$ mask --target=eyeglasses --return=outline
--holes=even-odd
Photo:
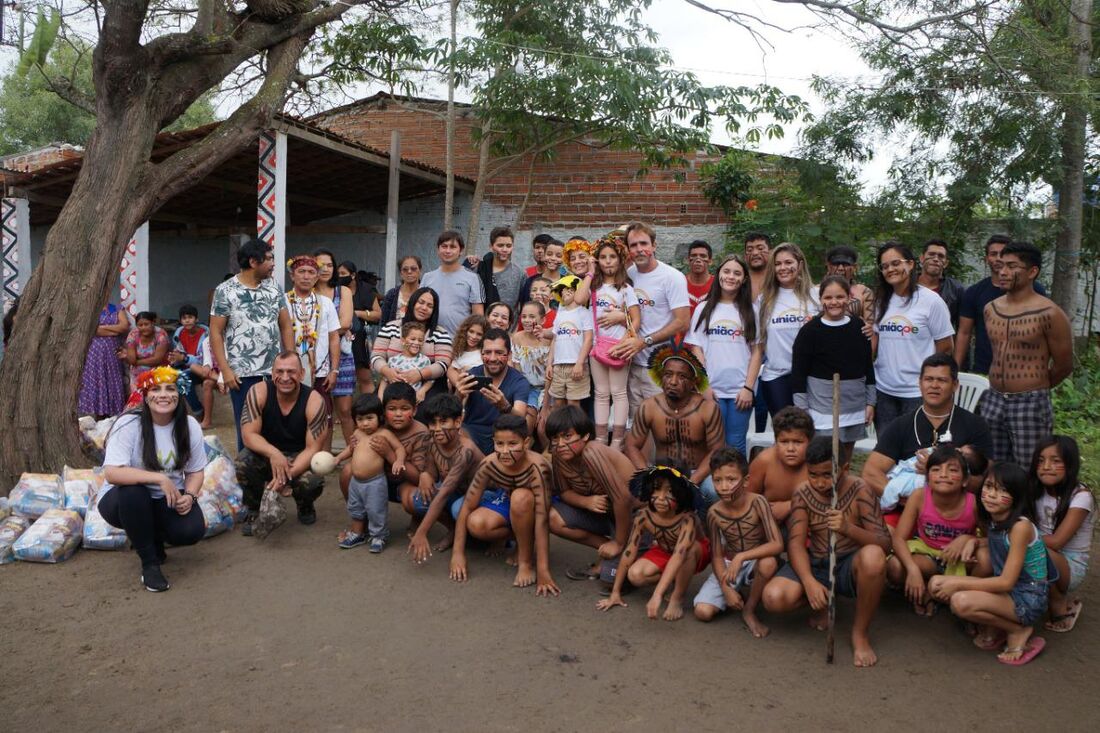
[[[882,263],[879,267],[880,271],[885,272],[888,270],[900,268],[911,260],[906,260],[898,259],[890,262],[886,262]]]

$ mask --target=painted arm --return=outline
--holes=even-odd
[[[467,531],[466,525],[469,515],[479,504],[491,471],[491,457],[486,457],[480,465],[465,495],[463,504],[456,522],[449,577],[456,582],[463,582],[468,579],[467,566],[465,555],[465,550]]]
[[[675,581],[676,576],[679,572],[689,551],[696,540],[697,531],[696,518],[693,512],[688,511],[685,515],[680,527],[676,546],[669,561],[660,577],[647,606],[647,612],[650,618],[656,618],[656,610]]]
[[[600,600],[597,604],[597,609],[606,611],[615,606],[626,606],[621,597],[622,588],[629,569],[637,558],[639,551],[641,539],[644,530],[648,528],[644,510],[636,516],[632,525],[627,545],[621,555],[611,592],[608,598]]]
[[[880,505],[873,491],[868,488],[862,489],[854,500],[856,507],[856,522],[852,522],[846,514],[839,530],[842,534],[856,542],[861,546],[870,545],[878,545],[888,554],[891,548],[891,536],[885,525]]]
[[[552,578],[550,567],[549,550],[549,515],[551,478],[550,467],[548,463],[540,467],[539,472],[541,481],[538,486],[534,486],[535,512],[534,541],[536,557],[536,596],[560,595],[560,590]]]
[[[586,447],[584,458],[586,466],[593,477],[607,491],[615,521],[615,534],[612,542],[604,543],[598,550],[601,558],[609,559],[620,554],[628,539],[634,505],[634,500],[629,491],[629,480],[635,468],[628,458],[617,451],[599,451]]]
[[[644,469],[647,465],[647,460],[643,453],[644,448],[649,435],[649,430],[646,404],[644,403],[639,407],[629,433],[625,436],[624,447],[625,455],[629,458],[636,470]]]

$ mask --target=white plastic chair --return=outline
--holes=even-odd
[[[971,412],[975,412],[981,395],[989,388],[989,380],[985,375],[972,373],[959,373],[959,387],[955,399],[955,404]]]

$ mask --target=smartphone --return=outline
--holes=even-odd
[[[472,377],[475,381],[475,388],[479,390],[490,386],[493,382],[493,378],[489,376],[480,376],[474,375]]]

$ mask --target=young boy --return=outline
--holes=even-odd
[[[760,452],[750,465],[748,481],[748,492],[762,494],[769,501],[774,518],[781,525],[786,522],[791,510],[791,498],[796,488],[807,481],[806,450],[815,433],[813,421],[810,415],[799,408],[791,406],[780,410],[773,419],[775,444]]]
[[[454,537],[454,505],[462,499],[462,487],[471,485],[484,455],[461,428],[463,411],[462,401],[452,394],[438,394],[428,399],[423,406],[423,417],[427,424],[431,439],[426,452],[426,465],[420,475],[418,492],[411,495],[405,509],[411,515],[422,515],[422,519],[411,538],[408,551],[418,565],[432,556],[432,551],[443,551],[451,547]],[[428,533],[435,521],[440,521],[447,529],[446,538],[429,548]]]
[[[548,511],[550,496],[550,465],[542,455],[532,451],[526,420],[518,415],[505,414],[495,422],[493,435],[494,453],[483,459],[465,496],[456,518],[454,545],[450,566],[450,578],[459,583],[468,579],[465,551],[467,534],[492,542],[502,542],[514,536],[517,544],[518,566],[513,586],[526,587],[537,583],[536,595],[557,595],[561,592],[550,574],[548,551],[549,542]]]
[[[402,352],[389,357],[387,366],[400,372],[415,369],[419,371],[425,369],[431,365],[431,360],[422,351],[426,335],[426,328],[424,324],[417,321],[410,321],[403,324],[401,329],[402,341]],[[434,380],[423,380],[412,385],[418,402],[424,400]],[[383,377],[378,384],[377,395],[384,395],[389,382]]]
[[[787,549],[789,564],[781,568],[764,590],[763,604],[772,613],[790,612],[808,603],[814,611],[809,623],[816,629],[825,630],[827,621],[830,531],[836,533],[835,591],[856,599],[856,612],[851,636],[855,667],[870,667],[878,661],[869,640],[868,629],[879,603],[886,577],[886,555],[892,543],[875,493],[860,480],[848,475],[846,463],[838,467],[836,510],[830,508],[832,495],[832,445],[830,436],[819,436],[812,441],[806,451],[808,481],[797,489],[792,499]]]
[[[353,405],[352,414],[356,424],[356,440],[336,457],[338,462],[345,460],[350,456],[352,477],[348,488],[347,507],[351,520],[349,529],[340,537],[339,546],[343,549],[349,549],[365,543],[368,539],[364,529],[365,524],[369,525],[369,550],[376,554],[383,551],[388,533],[388,492],[385,471],[385,461],[390,461],[394,475],[400,474],[404,469],[406,454],[405,448],[393,433],[382,427],[383,405],[376,395],[366,394],[359,396]],[[373,446],[372,436],[385,441],[385,451],[379,452]]]
[[[755,638],[764,638],[770,631],[757,617],[755,612],[766,586],[778,569],[778,557],[784,548],[779,529],[772,515],[768,501],[762,495],[749,493],[746,489],[748,465],[743,455],[734,448],[721,448],[710,457],[711,476],[719,501],[710,507],[706,520],[712,551],[713,573],[707,578],[694,600],[694,612],[697,619],[707,622],[728,608],[740,610],[744,622]]]
[[[574,296],[579,279],[573,275],[565,275],[554,284],[553,292],[560,304],[553,329],[554,336],[551,348],[552,374],[547,390],[557,406],[564,399],[570,405],[579,406],[581,401],[591,395],[591,382],[589,374],[588,355],[592,345],[594,324],[591,311],[574,303]]]
[[[181,325],[175,330],[172,338],[173,350],[169,355],[169,362],[178,369],[187,369],[201,381],[201,402],[197,390],[192,390],[186,395],[188,403],[204,430],[211,426],[213,394],[217,378],[216,373],[204,365],[203,350],[208,338],[209,331],[206,326],[198,323],[198,310],[192,305],[186,304],[181,306],[178,313]]]

